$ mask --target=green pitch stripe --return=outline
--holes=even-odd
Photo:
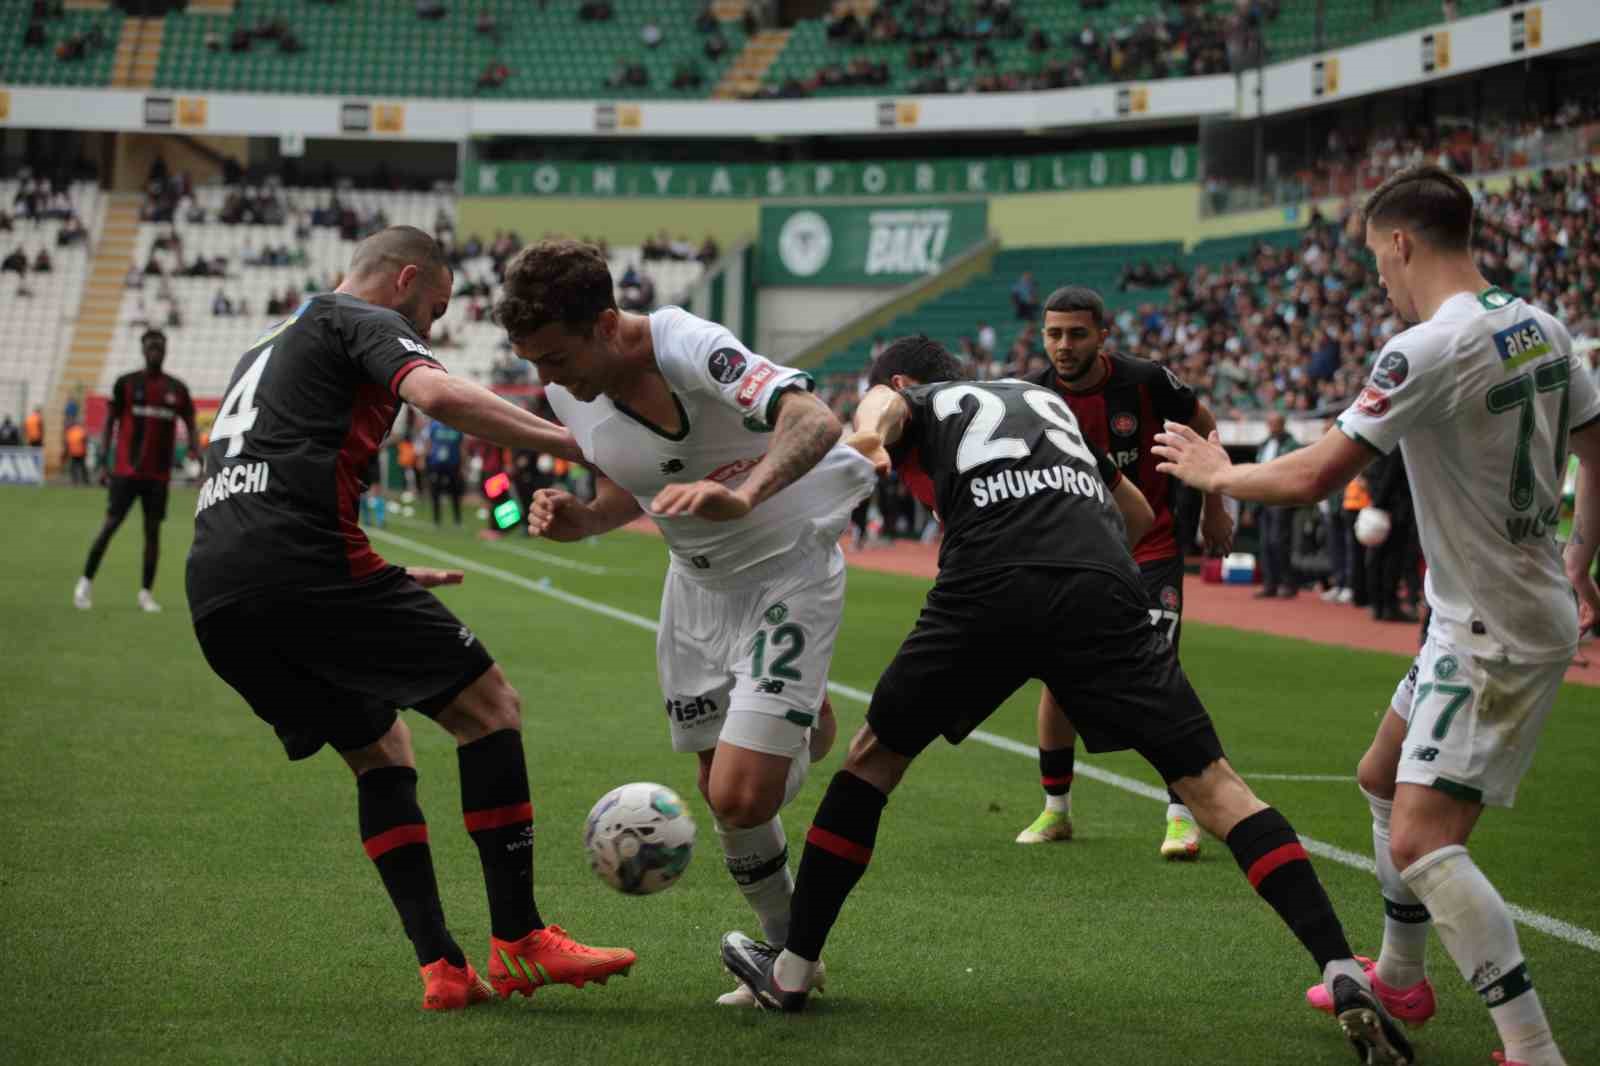
[[[435,559],[462,570],[479,573],[536,594],[655,633],[659,627],[656,620],[556,588],[547,577],[539,581],[384,530],[368,528],[368,536]],[[1559,939],[1600,954],[1600,933],[1508,902],[1507,908],[1517,922]],[[1075,763],[1074,774],[1156,801],[1168,803],[1167,791],[1137,780],[1079,761]],[[1307,852],[1375,875],[1377,867],[1370,857],[1303,836],[1299,839]],[[1037,760],[1037,747],[977,729],[970,734],[971,740]],[[869,705],[871,693],[830,680],[829,693]]]

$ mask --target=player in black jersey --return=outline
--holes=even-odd
[[[765,1007],[802,1010],[815,961],[846,897],[866,870],[887,798],[916,756],[939,735],[958,744],[1030,677],[1049,684],[1091,752],[1134,748],[1176,789],[1206,829],[1225,840],[1252,886],[1277,912],[1321,967],[1343,1029],[1367,1063],[1404,1063],[1411,1049],[1373,993],[1303,848],[1286,818],[1257,798],[1228,764],[1211,722],[1163,636],[1150,625],[1146,599],[1118,512],[1068,405],[1053,391],[1028,382],[964,382],[953,356],[925,337],[896,340],[877,360],[856,417],[856,431],[876,433],[887,447],[879,459],[919,471],[932,483],[945,531],[939,573],[915,627],[875,688],[866,720],[819,806],[799,867],[787,943],[780,949],[732,932],[723,938],[722,960]]]
[[[532,891],[532,811],[521,735],[519,696],[480,642],[427,588],[461,582],[461,572],[391,566],[378,556],[357,523],[364,473],[404,402],[447,424],[500,444],[578,458],[569,433],[443,370],[424,340],[451,297],[451,272],[438,242],[419,229],[392,226],[360,242],[339,290],[309,299],[254,344],[237,365],[212,428],[188,565],[188,593],[196,634],[207,661],[277,733],[290,759],[304,759],[329,744],[356,774],[360,834],[411,939],[423,974],[425,1009],[465,1008],[491,994],[445,926],[421,809],[410,734],[396,709],[416,708],[457,740],[464,822],[481,858],[492,926],[489,980],[502,997],[552,982],[582,984],[631,967],[632,950],[587,948],[541,920]]]

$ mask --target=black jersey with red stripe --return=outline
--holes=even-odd
[[[168,481],[173,467],[178,422],[193,421],[194,407],[188,388],[180,380],[165,374],[139,370],[120,376],[113,386],[107,414],[114,428],[112,477]]]
[[[259,338],[237,364],[212,430],[196,512],[194,541],[188,560],[188,592],[194,618],[265,589],[338,586],[368,578],[386,568],[357,522],[364,474],[401,409],[398,389],[408,373],[420,366],[443,369],[408,321],[398,313],[341,293],[311,297],[289,318]]]
[[[1133,550],[1134,559],[1141,564],[1170,559],[1181,554],[1174,531],[1171,478],[1155,469],[1160,461],[1152,452],[1154,434],[1160,432],[1165,419],[1188,424],[1196,412],[1199,397],[1164,366],[1138,358],[1101,354],[1108,371],[1100,386],[1086,391],[1070,391],[1051,366],[1028,377],[1030,381],[1050,388],[1072,408],[1084,437],[1105,452],[1116,466],[1142,491],[1154,513],[1154,524]]]
[[[1138,574],[1126,545],[1126,531],[1113,495],[1122,475],[1082,437],[1069,408],[1051,392],[1028,382],[1014,381],[956,382],[913,386],[900,392],[911,412],[901,439],[890,452],[896,469],[911,492],[938,513],[945,528],[938,561],[941,577],[1028,565],[1102,570],[1125,578],[1137,587]]]

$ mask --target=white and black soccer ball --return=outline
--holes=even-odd
[[[696,831],[695,825],[678,793],[662,785],[638,781],[611,790],[594,805],[586,820],[584,842],[592,870],[607,884],[625,894],[652,894],[668,887],[679,879],[691,860]]]
[[[1392,521],[1388,511],[1370,506],[1359,510],[1354,528],[1354,534],[1357,542],[1367,547],[1379,547],[1387,540],[1391,530]]]

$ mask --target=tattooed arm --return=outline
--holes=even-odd
[[[1600,545],[1600,422],[1591,424],[1571,434],[1570,443],[1580,460],[1572,534],[1565,553],[1567,574],[1578,595],[1580,607],[1580,628],[1586,631],[1600,621],[1600,593],[1593,575],[1594,560]]]
[[[809,393],[793,390],[780,394],[770,447],[738,490],[730,490],[716,482],[702,481],[668,486],[652,500],[651,512],[665,516],[689,514],[716,521],[736,519],[806,474],[827,454],[842,434],[840,423],[826,405]]]

